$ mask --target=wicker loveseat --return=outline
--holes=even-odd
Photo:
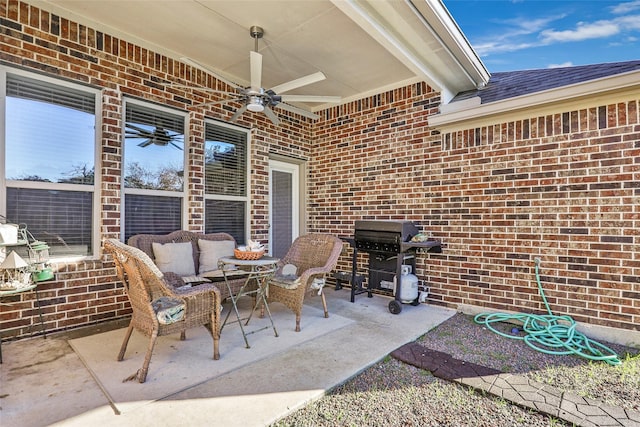
[[[232,236],[226,233],[212,233],[206,234],[193,232],[182,230],[178,230],[165,235],[142,234],[134,235],[128,239],[128,245],[138,248],[148,255],[158,265],[154,250],[154,243],[162,245],[189,242],[192,248],[191,253],[193,265],[194,276],[200,276],[213,281],[212,283],[203,283],[197,285],[198,289],[202,287],[206,288],[215,286],[219,289],[222,300],[229,298],[229,291],[223,280],[222,275],[220,271],[215,271],[201,272],[201,245],[204,243],[198,241],[203,240],[209,242],[228,242],[231,249],[229,255],[233,255],[232,248],[236,246],[236,242]],[[188,289],[188,283],[182,278],[186,275],[168,271],[163,271],[165,280],[173,286],[178,293],[184,288]],[[234,294],[238,292],[240,288],[244,283],[245,279],[241,277],[237,279],[229,280],[229,285]],[[217,264],[217,259],[208,259],[210,267]]]

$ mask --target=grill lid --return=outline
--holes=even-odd
[[[421,231],[417,227],[412,221],[398,220],[356,220],[355,225],[354,241],[356,249],[368,252],[393,254],[394,253],[403,253],[420,249],[427,250],[430,252],[442,252],[441,243],[436,240],[432,240],[417,242],[412,242],[411,239]]]
[[[359,235],[363,237],[367,235],[367,239],[375,239],[376,235],[384,235],[388,233],[394,235],[394,239],[397,243],[410,241],[413,236],[419,233],[419,230],[413,222],[404,220],[355,220],[355,239],[359,240]]]

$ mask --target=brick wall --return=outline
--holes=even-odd
[[[234,106],[191,107],[210,100],[204,92],[165,86],[166,82],[200,85],[225,90],[231,89],[206,74],[175,60],[39,9],[24,2],[0,0],[0,60],[3,64],[99,88],[102,92],[100,165],[95,168],[101,172],[96,196],[100,201],[99,227],[101,239],[120,237],[123,102],[126,96],[189,111],[189,140],[185,142],[188,154],[187,213],[188,229],[196,231],[204,230],[204,118],[228,120],[235,111]],[[53,263],[56,279],[39,284],[38,291],[47,332],[128,316],[130,309],[122,285],[116,280],[114,264],[106,258],[68,263]],[[310,151],[310,120],[288,112],[281,114],[282,126],[276,127],[263,115],[245,113],[236,123],[251,129],[251,186],[254,192],[250,215],[252,238],[266,240],[268,233],[268,156],[273,153],[291,156],[307,161]],[[0,327],[4,338],[28,334],[30,325],[38,325],[36,294],[29,293],[3,298],[0,315]]]
[[[426,87],[416,85],[327,111],[325,120],[315,127],[311,195],[311,223],[315,229],[351,235],[355,219],[408,219],[416,221],[444,243],[444,253],[420,256],[418,274],[431,288],[429,302],[454,307],[465,304],[503,310],[538,312],[545,310],[535,283],[534,258],[541,258],[541,281],[554,314],[568,314],[578,321],[638,331],[640,322],[640,136],[639,99],[600,105],[597,100],[584,109],[564,111],[519,120],[439,133],[428,126],[428,116],[435,112],[439,98]],[[349,256],[342,256],[340,269],[349,269]],[[366,255],[361,255],[360,266],[364,267]]]
[[[318,123],[290,114],[280,127],[274,127],[264,115],[245,114],[237,122],[251,128],[251,237],[265,242],[268,234],[268,158],[276,153],[308,162],[308,229],[350,236],[355,219],[411,219],[444,242],[444,253],[418,257],[418,276],[431,286],[430,303],[453,307],[463,304],[530,312],[542,310],[533,272],[533,258],[542,258],[542,280],[553,310],[588,323],[637,330],[640,317],[640,261],[638,257],[640,202],[640,139],[639,100],[592,105],[506,122],[441,133],[428,125],[428,116],[437,113],[440,96],[425,84],[415,84],[326,110]],[[102,88],[102,140],[99,226],[102,238],[119,236],[120,226],[121,127],[123,97],[131,96],[189,111],[188,229],[199,231],[203,228],[202,145],[205,116],[227,121],[234,111],[227,106],[190,107],[208,100],[205,94],[164,86],[164,81],[193,83],[228,90],[222,83],[175,60],[16,1],[0,0],[0,62]],[[130,312],[121,285],[115,280],[113,265],[106,259],[56,265],[56,280],[40,285],[46,325],[50,331],[126,316]],[[37,322],[33,293],[2,300],[12,306],[1,306],[0,329],[15,328],[11,336],[26,334],[27,326]],[[338,268],[349,269],[350,255],[346,250]]]

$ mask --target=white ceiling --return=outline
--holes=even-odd
[[[292,94],[341,96],[344,102],[403,86],[411,82],[424,81],[441,92],[445,103],[458,92],[471,89],[488,80],[488,73],[444,7],[440,0],[186,0],[138,0],[134,1],[100,0],[33,0],[32,4],[88,26],[177,59],[188,57],[228,79],[246,87],[249,83],[249,51],[254,49],[254,40],[249,33],[250,26],[261,26],[265,35],[259,42],[259,51],[263,56],[263,87],[268,88],[319,71],[326,75],[326,80],[286,92]],[[328,106],[316,104],[295,104],[310,111],[316,111]]]

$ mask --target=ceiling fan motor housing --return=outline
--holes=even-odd
[[[250,34],[252,38],[258,39],[263,37],[264,33],[264,31],[262,27],[257,26],[254,26],[250,27]]]

